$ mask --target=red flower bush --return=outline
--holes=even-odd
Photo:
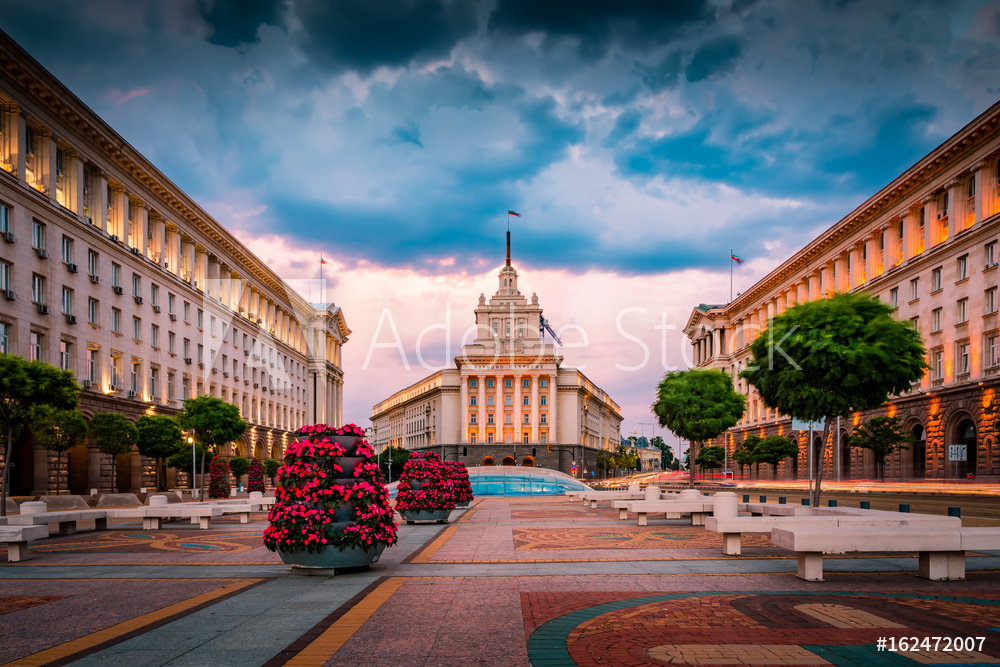
[[[355,546],[367,549],[381,543],[391,546],[396,540],[397,529],[379,468],[371,459],[375,453],[365,440],[358,443],[348,458],[366,458],[349,473],[344,471],[349,446],[329,440],[334,436],[362,437],[364,431],[352,424],[339,428],[318,424],[304,427],[298,432],[308,438],[287,447],[284,466],[280,468],[276,476],[275,503],[268,516],[270,524],[264,532],[264,545],[270,550],[319,552],[327,546],[334,546],[341,550]],[[350,509],[349,519],[343,516],[344,508]]]
[[[451,461],[444,464],[450,473],[453,486],[453,491],[456,503],[466,503],[470,502],[474,499],[468,470],[463,463],[456,461]]]
[[[231,487],[230,482],[231,471],[228,461],[225,457],[217,455],[212,458],[210,465],[210,481],[208,494],[210,498],[225,498],[230,496],[230,491]]]
[[[397,489],[396,511],[451,510],[455,508],[456,497],[454,493],[450,470],[435,453],[429,452],[423,454],[413,453],[404,466]],[[420,481],[419,488],[411,488],[411,481]]]
[[[248,479],[247,488],[248,492],[264,492],[263,465],[259,459],[253,459],[251,462],[248,474]]]

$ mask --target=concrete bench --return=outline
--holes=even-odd
[[[46,538],[50,535],[47,525],[29,525],[9,526],[0,526],[0,543],[7,544],[9,562],[18,562],[27,559],[27,542]]]
[[[679,518],[681,514],[691,514],[691,525],[698,526],[704,525],[707,518],[713,510],[714,504],[709,500],[704,501],[641,501],[629,503],[625,508],[627,512],[637,514],[637,522],[639,526],[648,525],[647,518],[649,514],[663,513],[666,518]]]
[[[109,518],[142,518],[144,530],[161,530],[163,520],[190,518],[192,524],[197,523],[202,530],[209,529],[211,519],[223,515],[223,509],[219,506],[201,506],[191,503],[186,504],[158,507],[144,507],[114,510],[110,509],[106,510]]]
[[[581,497],[584,506],[589,505],[591,509],[596,509],[599,501],[634,500],[642,499],[646,497],[645,492],[640,491],[636,492],[626,491],[592,491],[590,492],[584,492]],[[657,490],[657,497],[660,492]]]
[[[256,510],[255,506],[244,500],[221,500],[214,504],[206,503],[206,505],[210,507],[214,505],[222,509],[222,515],[239,514],[241,524],[249,523],[250,513]],[[194,503],[189,503],[188,506],[194,505]]]
[[[813,514],[813,508],[806,506],[769,503],[742,503],[739,507],[740,511],[746,512],[756,516],[808,516]]]
[[[36,525],[47,526],[53,524],[58,524],[58,535],[71,535],[77,533],[77,522],[93,520],[95,524],[95,530],[102,531],[107,529],[107,518],[105,510],[69,510],[63,511],[22,514],[8,517],[8,524],[21,526]]]

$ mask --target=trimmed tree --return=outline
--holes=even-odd
[[[275,477],[279,469],[281,464],[276,460],[268,458],[263,463],[264,474],[270,479],[272,487],[275,483]]]
[[[183,448],[174,453],[166,459],[166,466],[174,468],[179,471],[190,475],[190,485],[193,490],[195,483],[195,478],[194,474],[195,468],[194,462],[199,461],[205,456],[205,450],[200,444],[194,444],[194,454],[185,442]]]
[[[245,421],[241,419],[237,406],[228,403],[219,398],[206,395],[185,400],[183,411],[177,416],[178,422],[183,430],[191,430],[195,432],[196,438],[206,449],[217,454],[220,448],[242,436],[248,427]],[[204,497],[205,481],[204,477],[205,455],[203,451],[200,462],[201,484],[200,498]]]
[[[57,410],[75,410],[78,406],[79,389],[70,371],[61,371],[57,367],[41,362],[30,362],[21,357],[0,353],[0,426],[5,431],[3,478],[0,487],[0,516],[6,516],[6,499],[8,494],[10,461],[15,437],[21,426],[29,417],[29,411],[33,406],[46,404]]]
[[[229,460],[230,469],[236,481],[238,490],[241,488],[241,477],[247,474],[250,469],[250,461],[244,457],[238,456]]]
[[[91,418],[89,431],[96,447],[102,452],[110,456],[112,464],[112,492],[117,492],[116,475],[116,456],[130,452],[137,442],[137,430],[135,425],[122,415],[115,413],[97,413]]]
[[[257,492],[264,493],[264,479],[263,481],[264,469],[260,459],[253,459],[250,463],[248,474],[248,484],[247,489],[248,493]]]
[[[667,373],[658,385],[657,399],[652,408],[660,425],[692,443],[705,443],[718,436],[736,424],[743,414],[745,407],[745,398],[734,390],[732,379],[721,370],[709,369],[692,369]],[[690,469],[690,486],[694,486],[694,465]]]
[[[745,440],[741,447],[737,449],[733,452],[733,459],[737,464],[741,466],[741,473],[743,468],[752,466],[755,462],[754,453],[754,445],[747,446]]]
[[[873,452],[880,481],[885,481],[885,458],[898,450],[908,449],[913,440],[912,435],[904,431],[899,417],[876,416],[855,426],[848,441],[849,447],[867,449]]]
[[[402,447],[394,447],[386,447],[382,452],[377,455],[376,461],[382,471],[388,474],[388,483],[399,479],[402,473],[403,468],[410,457],[410,451]]]
[[[60,469],[62,468],[63,454],[71,448],[86,441],[88,426],[86,418],[76,410],[58,410],[49,405],[37,405],[30,410],[30,428],[37,445],[45,449],[56,453]],[[56,494],[60,492],[59,479],[60,475],[56,474]]]
[[[165,460],[180,452],[187,454],[187,449],[184,444],[182,432],[177,422],[173,417],[162,415],[156,415],[152,416],[144,415],[137,420],[135,424],[138,439],[137,448],[141,455],[155,460],[156,476],[156,490],[163,490],[166,481],[162,479],[161,473]]]
[[[799,449],[797,445],[788,439],[781,436],[770,436],[761,440],[754,448],[753,456],[756,462],[771,464],[773,473],[772,477],[776,480],[777,468],[778,464],[790,457],[795,456],[799,453]]]
[[[875,409],[884,403],[889,396],[906,392],[926,371],[924,346],[918,332],[909,325],[892,318],[893,308],[867,295],[846,293],[829,298],[796,305],[772,320],[768,329],[751,344],[752,358],[741,376],[754,385],[765,405],[791,417],[807,421],[826,420],[820,450],[812,455],[816,482],[811,502],[814,507],[820,504],[824,451],[835,417],[848,417],[852,412]]]
[[[672,466],[675,458],[672,448],[664,442],[662,436],[655,436],[650,440],[650,444],[661,451],[661,470],[667,470]]]
[[[725,448],[713,445],[706,445],[701,448],[695,459],[695,464],[704,469],[713,470],[720,468],[724,465],[725,455]]]

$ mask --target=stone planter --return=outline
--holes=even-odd
[[[408,524],[412,524],[416,522],[424,522],[447,523],[451,510],[443,509],[439,510],[435,509],[428,509],[424,510],[397,510],[400,515]]]
[[[343,468],[343,472],[338,474],[343,478],[349,478],[354,479],[354,471],[369,459],[362,457],[351,457],[346,456],[337,458],[337,464]]]
[[[284,563],[291,565],[293,569],[312,570],[314,574],[328,574],[330,570],[334,571],[351,568],[366,567],[378,560],[385,548],[384,544],[379,543],[368,549],[363,549],[359,547],[348,547],[341,551],[334,547],[329,547],[318,553],[310,553],[304,550],[287,552],[279,549],[277,553]]]
[[[409,487],[414,490],[418,490],[421,489],[424,480],[418,479],[408,479]]]
[[[465,508],[469,506],[471,502],[472,501],[459,501],[457,502],[456,503],[456,508]]]
[[[364,441],[364,438],[360,436],[331,436],[329,441],[339,444],[345,448],[344,457],[351,457],[356,451],[358,445]]]

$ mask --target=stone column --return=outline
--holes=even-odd
[[[521,416],[521,374],[515,374],[513,380],[514,390],[512,415],[513,427],[513,441],[518,444],[521,440],[521,427],[522,429],[520,414]]]
[[[78,215],[84,215],[84,190],[86,186],[84,164],[76,151],[69,151],[66,156],[69,161],[67,168],[67,176],[70,180],[72,185],[70,190],[69,207]]]
[[[962,182],[956,179],[947,183],[945,188],[948,193],[948,234],[947,238],[952,238],[965,228],[964,221],[964,208],[965,194],[962,190]]]
[[[917,227],[918,233],[921,228],[920,225],[922,220],[923,224],[922,245],[918,242],[918,249],[922,252],[932,247],[936,244],[935,229],[938,225],[936,217],[937,209],[937,203],[935,197],[929,196],[921,200],[923,214],[921,218],[918,211]]]
[[[142,255],[147,258],[151,257],[149,243],[149,227],[148,212],[141,201],[132,205],[135,207],[134,222],[137,228],[133,233],[136,245]]]
[[[549,401],[550,405],[549,414],[550,421],[549,428],[550,442],[557,443],[558,441],[557,411],[558,409],[558,388],[557,371],[549,375]]]
[[[25,119],[16,105],[12,105],[7,108],[10,117],[9,128],[6,138],[9,146],[9,160],[17,178],[23,181],[26,179],[26,153],[24,142],[26,127]]]
[[[470,409],[469,408],[468,385],[468,378],[460,375],[460,399],[461,409],[459,414],[460,422],[460,442],[469,442],[468,429]]]
[[[483,373],[477,376],[477,390],[478,394],[477,403],[477,443],[485,442],[486,435],[485,412],[485,389],[486,377]]]
[[[39,173],[35,175],[39,180],[47,197],[52,201],[56,201],[56,143],[48,129],[40,129],[37,134],[39,141],[37,162]]]
[[[539,389],[538,385],[539,379],[538,375],[533,373],[530,377],[531,385],[531,403],[530,410],[531,432],[531,442],[536,443],[539,441],[538,433],[539,397]]]
[[[877,239],[874,232],[865,241],[866,245],[867,261],[866,272],[867,274],[866,281],[870,281],[882,274],[883,268],[883,258],[880,254],[879,247],[879,241],[882,237],[880,232]]]
[[[975,191],[973,205],[975,209],[974,214],[973,224],[980,224],[988,215],[987,209],[989,202],[989,190],[992,184],[989,181],[989,163],[984,160],[973,166],[970,178],[974,179]]]
[[[206,248],[197,245],[196,250],[194,272],[195,287],[205,293],[207,286],[207,268],[208,258]]]

